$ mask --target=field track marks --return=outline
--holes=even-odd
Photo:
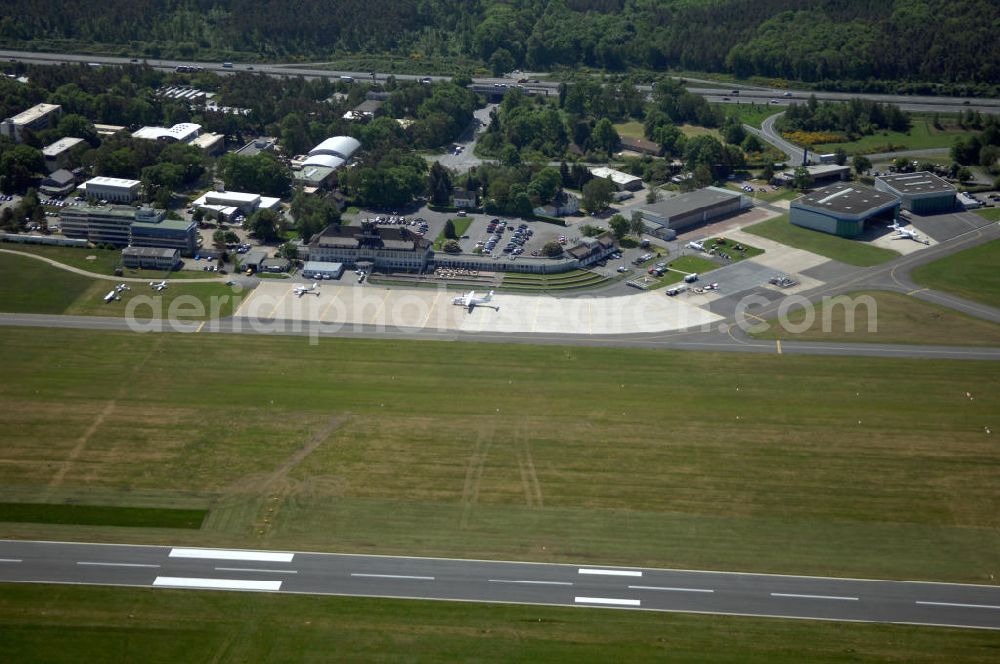
[[[262,487],[267,487],[285,477],[307,457],[312,453],[338,428],[346,421],[347,416],[340,414],[333,414],[327,421],[306,443],[305,445],[295,452],[285,461],[276,468],[264,481]]]
[[[161,335],[156,338],[149,351],[140,362],[133,366],[131,371],[126,379],[122,380],[114,398],[111,399],[77,441],[67,457],[48,484],[48,489],[54,489],[61,485],[66,475],[75,462],[83,452],[88,442],[107,418],[116,408],[118,400],[126,397],[133,388],[134,378],[143,372],[148,361],[153,355],[159,353],[163,342],[163,336]]]
[[[528,429],[527,418],[520,423],[515,435],[514,450],[526,502],[528,507],[543,507],[543,500],[541,490],[533,460]]]
[[[495,434],[495,422],[481,425],[467,468],[462,497],[463,509],[460,526],[463,528],[467,527],[469,515],[478,498],[480,486],[489,450],[493,442]]]

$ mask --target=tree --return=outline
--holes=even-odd
[[[238,244],[240,240],[238,235],[234,231],[228,230],[224,232],[224,240],[227,245],[234,244]]]
[[[562,185],[562,178],[559,171],[553,167],[546,167],[537,173],[528,185],[527,191],[533,202],[539,205],[543,205],[549,203],[555,197]]]
[[[339,224],[341,219],[339,209],[325,197],[307,194],[300,190],[295,193],[292,199],[290,209],[296,230],[304,242],[309,242],[313,236],[321,232],[329,226]]]
[[[592,214],[604,210],[609,206],[612,199],[612,194],[615,188],[610,180],[603,178],[594,178],[583,186],[583,191],[582,204],[585,209]]]
[[[653,204],[659,201],[659,189],[654,186],[650,186],[645,199],[647,204]]]
[[[290,261],[294,261],[298,260],[299,254],[297,245],[292,242],[286,242],[279,247],[278,254],[282,257]]]
[[[192,214],[192,220],[200,224],[204,218],[204,211],[198,206]]]
[[[614,214],[609,221],[610,229],[619,241],[628,235],[630,227],[630,222],[623,216],[619,214]]]
[[[445,238],[452,239],[456,239],[457,235],[455,225],[453,219],[448,219],[445,223],[443,231]]]
[[[643,215],[639,210],[633,210],[629,224],[629,233],[637,238],[641,236],[645,230]]]
[[[809,187],[812,183],[813,179],[808,170],[804,167],[800,166],[795,169],[793,183],[795,188],[801,191],[803,191]]]
[[[448,240],[442,246],[443,250],[447,253],[461,253],[461,248],[459,244],[456,240]]]
[[[872,164],[870,159],[862,155],[858,155],[853,158],[853,166],[856,174],[861,175],[872,169]]]
[[[213,249],[218,253],[220,263],[224,262],[227,247],[226,242],[225,231],[221,230],[216,230],[212,236]]]
[[[550,241],[544,245],[541,251],[542,254],[547,257],[554,258],[560,257],[563,253],[563,247],[558,241]]]
[[[515,67],[515,61],[510,51],[505,48],[499,48],[489,57],[489,66],[494,76],[501,76],[510,71]]]
[[[274,211],[265,209],[258,209],[245,221],[245,226],[250,234],[254,236],[262,242],[272,242],[278,239],[279,225],[278,215]]]
[[[229,153],[220,158],[217,165],[217,171],[223,180],[227,189],[237,191],[245,191],[280,197],[287,195],[291,187],[292,177],[290,169],[273,154],[265,151],[249,157]]]
[[[620,137],[609,119],[604,117],[595,125],[590,137],[592,145],[596,148],[601,150],[609,155],[616,148],[620,141]]]
[[[764,166],[761,174],[761,178],[767,182],[771,181],[774,175],[774,165],[769,160]]]
[[[834,154],[834,161],[838,166],[842,166],[846,164],[848,157],[846,150],[841,147],[836,150]]]
[[[956,176],[959,181],[964,183],[973,180],[973,176],[972,171],[967,167],[963,166],[957,170]]]
[[[438,162],[434,162],[430,168],[428,179],[428,193],[433,204],[441,206],[446,206],[449,204],[451,195],[454,189],[450,172]]]

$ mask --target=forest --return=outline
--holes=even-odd
[[[0,45],[56,49],[107,47],[112,52],[141,56],[194,57],[237,53],[252,59],[290,60],[328,58],[346,54],[391,54],[419,61],[459,57],[498,72],[521,68],[537,71],[585,67],[614,71],[641,69],[657,72],[668,69],[726,73],[741,78],[756,76],[818,84],[834,89],[996,94],[1000,79],[1000,44],[994,32],[1000,21],[1000,4],[992,0],[812,0],[590,0],[297,0],[294,12],[283,0],[132,0],[126,3],[108,3],[95,0],[7,0],[0,24]]]

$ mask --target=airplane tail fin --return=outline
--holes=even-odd
[[[491,300],[494,294],[494,292],[492,289],[487,295],[485,299],[487,301]]]

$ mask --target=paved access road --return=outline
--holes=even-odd
[[[1,540],[0,545],[0,582],[81,584],[270,592],[612,608],[825,620],[898,623],[1000,630],[1000,587],[906,581],[867,580],[641,568],[602,567],[559,564],[174,547]]]

